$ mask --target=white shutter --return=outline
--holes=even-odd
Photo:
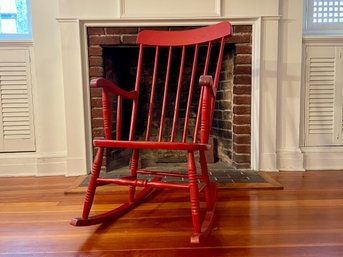
[[[341,73],[342,69],[341,62],[339,62],[340,48],[333,46],[311,46],[307,48],[306,55],[306,78],[305,87],[306,91],[305,112],[305,128],[306,132],[305,141],[305,146],[331,145],[336,144],[340,144],[342,139],[342,85],[340,82]]]
[[[31,88],[31,78],[29,52],[28,50],[6,49],[1,49],[0,52],[0,152],[34,151],[35,147],[33,123],[32,101]]]
[[[336,62],[337,66],[336,81],[336,85],[337,93],[335,102],[337,111],[336,115],[337,125],[335,130],[336,132],[335,138],[336,142],[335,143],[339,145],[343,145],[343,47],[337,47],[336,50]]]

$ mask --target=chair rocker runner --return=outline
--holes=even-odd
[[[102,88],[102,99],[105,135],[105,139],[94,140],[94,145],[97,150],[85,199],[82,217],[72,219],[71,224],[77,226],[87,226],[106,222],[118,218],[134,208],[145,200],[154,188],[161,188],[184,189],[189,190],[193,232],[190,243],[199,243],[206,237],[210,230],[214,215],[216,196],[216,185],[209,180],[208,170],[205,153],[211,147],[208,143],[214,111],[215,100],[225,43],[225,38],[231,34],[231,26],[229,22],[222,22],[211,26],[181,31],[160,31],[146,30],[139,33],[137,39],[139,49],[136,79],[134,90],[126,91],[110,81],[102,78],[91,79],[91,87]],[[173,172],[145,170],[139,168],[139,154],[141,149],[160,150],[171,150],[184,151],[187,158],[187,173],[182,174]],[[99,215],[89,216],[97,187],[108,184],[125,185],[129,187],[128,192],[128,201],[118,208]],[[132,149],[132,155],[130,169],[130,176],[118,178],[99,178],[105,148],[127,148]],[[154,59],[151,85],[144,139],[140,139],[135,135],[136,131],[139,106],[142,72],[144,68],[143,52],[154,50]],[[123,100],[132,102],[132,111],[128,139],[122,139]],[[112,138],[112,132],[110,114],[110,96],[116,97],[117,106],[115,128],[115,139]],[[205,215],[202,215],[200,207],[200,192],[203,192],[206,205]],[[184,178],[182,183],[161,181],[166,176]],[[172,66],[175,62],[178,70],[175,83],[171,84],[173,70]],[[156,107],[157,90],[163,94],[160,105]],[[140,174],[154,175],[152,179],[148,180],[138,178]],[[199,163],[201,172],[197,173],[195,152],[198,152]],[[158,122],[158,135],[152,135],[152,126]],[[185,106],[180,108],[180,96],[186,96]],[[190,64],[189,75],[184,75],[186,63]],[[159,107],[159,113],[158,121],[153,113]],[[166,121],[171,110],[170,121],[170,125],[166,125]],[[159,85],[160,77],[160,71],[165,82]],[[165,62],[163,65],[162,51],[165,51]],[[136,191],[136,187],[144,187],[141,191]],[[174,54],[179,54],[180,58],[174,58]],[[170,88],[175,92],[170,94]]]

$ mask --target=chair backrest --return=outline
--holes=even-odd
[[[211,26],[181,31],[161,31],[145,30],[138,34],[137,43],[139,47],[137,71],[135,86],[135,91],[139,96],[133,102],[129,136],[129,140],[135,140],[136,126],[140,131],[144,127],[144,140],[151,141],[188,142],[186,141],[198,142],[198,134],[200,123],[200,104],[203,93],[198,84],[200,75],[212,75],[214,88],[218,87],[220,72],[225,41],[225,37],[231,34],[231,26],[229,22],[222,22]],[[147,101],[147,110],[141,113],[142,109],[139,105],[144,90]],[[151,77],[151,84],[148,89],[142,87],[141,81],[143,77]],[[137,124],[137,116],[145,116],[144,124]],[[214,100],[211,104],[211,122],[213,117]],[[150,70],[144,69],[148,62],[153,66]],[[150,53],[149,60],[145,60],[146,53]],[[156,129],[152,136],[152,126]]]

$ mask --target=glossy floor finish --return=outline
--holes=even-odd
[[[284,186],[283,190],[218,189],[217,213],[213,231],[204,245],[194,246],[189,243],[192,225],[188,199],[188,194],[184,191],[163,190],[139,207],[119,220],[107,225],[87,227],[73,227],[68,224],[71,217],[80,216],[84,195],[77,192],[65,194],[78,178],[52,177],[0,178],[0,256],[179,256],[276,256],[280,257],[319,256],[328,257],[343,256],[343,171],[322,171],[324,172],[274,173],[270,176]],[[127,195],[116,187],[113,195],[110,190],[100,190],[95,201],[95,212],[102,212],[125,200]]]

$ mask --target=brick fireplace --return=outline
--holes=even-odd
[[[212,129],[212,135],[214,150],[214,158],[226,163],[234,168],[251,168],[251,97],[252,25],[235,25],[233,29],[233,35],[227,39],[224,55],[219,85]],[[135,73],[136,57],[137,48],[135,46],[136,37],[138,32],[148,28],[140,27],[87,27],[89,65],[89,73],[90,79],[94,77],[105,77],[113,80],[121,86],[125,80],[125,86],[133,85],[134,76],[129,72]],[[101,104],[101,89],[91,89],[91,108],[92,134],[93,138],[104,137],[103,122]],[[130,153],[117,150],[108,152],[103,165],[105,170],[110,170],[121,162],[128,160]],[[152,157],[147,153],[144,158],[147,165],[152,160],[160,162],[181,160],[179,155],[169,155],[169,152]],[[185,27],[160,27],[152,29],[182,29]],[[123,79],[122,73],[127,73]],[[124,88],[128,90],[133,88]]]

